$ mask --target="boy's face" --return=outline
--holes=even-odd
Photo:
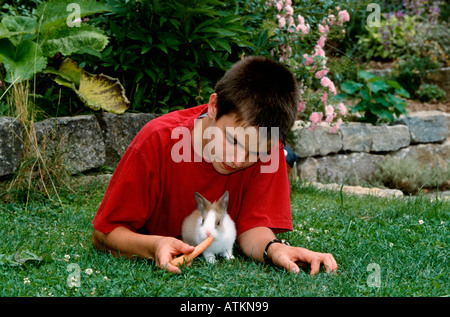
[[[202,119],[202,136],[203,156],[205,160],[210,161],[217,172],[225,175],[233,173],[251,166],[257,162],[270,148],[270,141],[264,133],[264,129],[260,129],[250,126],[245,128],[242,123],[237,122],[235,114],[230,114],[224,115],[217,120],[215,118],[216,107],[214,102],[210,102],[208,109],[208,116]]]

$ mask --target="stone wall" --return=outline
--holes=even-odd
[[[86,115],[71,117],[64,117],[52,118],[35,123],[36,137],[44,154],[55,153],[62,156],[66,165],[73,173],[84,172],[106,166],[116,166],[130,143],[142,127],[156,116],[152,114],[141,114],[127,113],[120,115],[116,115],[108,113],[104,113],[96,115]],[[21,126],[15,118],[0,117],[0,177],[13,174],[20,165],[23,150]]]
[[[362,123],[350,123],[343,125],[337,133],[331,134],[329,126],[323,125],[312,131],[298,123],[294,128],[296,139],[294,150],[299,157],[297,164],[297,174],[302,178],[313,182],[341,184],[345,179],[347,184],[352,184],[356,185],[363,184],[374,174],[387,155],[403,158],[411,158],[426,166],[447,168],[450,163],[450,141],[449,137],[450,125],[450,114],[435,111],[413,113],[406,117],[402,118],[391,125],[378,126]]]
[[[399,120],[392,125],[378,126],[361,123],[350,123],[343,125],[337,133],[332,134],[329,127],[322,125],[312,131],[297,124],[293,130],[297,140],[293,149],[299,157],[297,164],[297,175],[312,182],[331,183],[342,183],[346,178],[346,184],[360,185],[370,178],[387,154],[403,158],[409,157],[421,161],[424,165],[446,167],[450,162],[450,142],[448,138],[450,127],[450,114],[435,111],[414,114]],[[105,113],[102,114],[54,118],[35,123],[36,135],[39,143],[46,153],[56,152],[63,156],[64,161],[73,173],[84,172],[106,166],[115,167],[134,137],[144,125],[156,116],[152,114],[139,114],[127,113],[120,115]],[[0,177],[13,174],[20,165],[23,150],[21,126],[14,118],[0,117]]]

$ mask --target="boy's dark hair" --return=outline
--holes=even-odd
[[[299,92],[296,81],[293,74],[282,64],[266,57],[254,56],[243,59],[231,67],[217,84],[215,90],[218,96],[217,112],[216,119],[226,114],[234,113],[236,115],[238,122],[244,122],[246,126],[266,127],[269,138],[271,127],[279,127],[279,138],[284,142],[295,120],[297,112],[297,105],[299,101]]]

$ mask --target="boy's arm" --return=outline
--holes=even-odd
[[[164,269],[169,272],[176,273],[181,273],[180,269],[174,266],[169,263],[174,257],[182,253],[187,255],[195,249],[182,241],[175,238],[169,237],[150,235],[145,235],[134,232],[124,227],[117,227],[109,233],[105,234],[93,228],[92,240],[95,247],[102,251],[110,251],[115,256],[124,256],[128,258],[132,258],[137,257],[154,260],[157,266]]]
[[[277,266],[282,267],[290,271],[295,273],[299,272],[299,268],[295,262],[299,261],[311,264],[311,276],[319,272],[320,266],[322,263],[324,265],[327,272],[332,272],[337,270],[337,264],[334,258],[331,254],[314,252],[303,248],[290,246],[279,243],[272,243],[267,251],[268,258]],[[245,254],[255,260],[264,261],[264,257],[263,256],[266,245],[271,241],[276,238],[275,235],[271,229],[266,227],[257,227],[246,231],[239,235],[237,239],[240,246]]]

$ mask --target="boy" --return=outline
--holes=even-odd
[[[235,64],[217,84],[208,104],[167,114],[151,121],[138,134],[122,158],[112,178],[99,209],[94,219],[93,242],[96,248],[111,252],[117,256],[149,258],[155,261],[157,266],[170,272],[181,273],[180,269],[168,263],[178,255],[191,253],[194,248],[180,240],[182,220],[195,209],[194,193],[198,192],[210,201],[218,200],[225,191],[229,191],[228,213],[236,224],[238,245],[247,256],[260,261],[269,261],[292,272],[299,272],[296,260],[311,264],[311,275],[318,273],[322,263],[328,272],[337,270],[337,265],[332,255],[314,252],[303,248],[289,246],[276,238],[275,233],[292,230],[290,203],[290,190],[282,144],[292,126],[296,116],[299,97],[295,79],[290,71],[280,63],[261,57],[248,57]]]

